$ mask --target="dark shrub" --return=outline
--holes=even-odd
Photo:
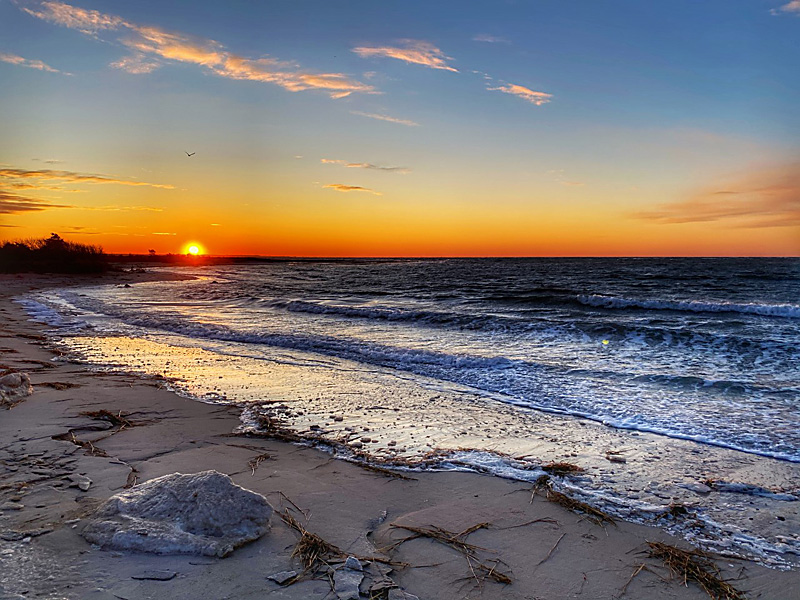
[[[54,233],[48,238],[6,242],[0,246],[0,272],[75,273],[94,273],[108,270],[108,260],[101,247],[66,241]]]

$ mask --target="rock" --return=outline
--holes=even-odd
[[[359,441],[355,441],[351,443],[350,442],[350,447],[354,448],[359,449],[363,447],[363,443]]]
[[[284,584],[297,576],[297,572],[293,570],[288,571],[284,571],[270,575],[266,578],[273,581],[274,581],[280,585],[284,585]]]
[[[334,590],[339,600],[359,600],[360,594],[359,587],[364,577],[363,572],[344,567],[333,572]]]
[[[8,530],[0,532],[0,539],[7,541],[21,541],[27,538],[32,538],[52,532],[53,528],[39,528],[37,529],[25,531]]]
[[[72,474],[67,477],[72,483],[67,487],[78,487],[82,491],[88,491],[92,483],[91,479],[85,476],[77,474]]]
[[[416,596],[408,593],[398,588],[391,588],[388,593],[387,600],[418,600],[420,599]]]
[[[712,488],[704,484],[700,483],[690,483],[682,486],[683,487],[698,494],[703,495],[709,494],[712,490]]]
[[[174,578],[178,574],[174,571],[166,570],[147,570],[131,575],[131,578],[137,580],[145,580],[168,581]]]
[[[12,407],[34,392],[28,374],[23,372],[9,372],[0,377],[0,406]]]
[[[348,569],[359,571],[364,571],[361,562],[354,556],[349,556],[346,560],[344,567]]]
[[[371,443],[372,441],[373,440],[369,437],[362,437],[360,441],[363,443]]]
[[[610,462],[619,463],[625,463],[627,462],[626,458],[621,456],[612,454],[610,454],[606,455],[606,457]]]
[[[337,415],[338,416],[334,416],[333,419],[336,422],[343,422],[344,418],[345,417],[341,416]]]
[[[98,508],[81,534],[87,541],[107,549],[140,551],[161,554],[187,554],[225,557],[236,548],[261,536],[268,531],[272,508],[263,496],[236,485],[227,475],[213,470],[192,474],[175,473],[154,479],[113,496]]]
[[[2,504],[0,504],[0,510],[22,510],[24,507],[24,505],[16,502],[9,501]]]

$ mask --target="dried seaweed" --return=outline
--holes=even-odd
[[[608,514],[581,501],[575,499],[553,489],[549,477],[545,475],[539,478],[534,484],[532,496],[544,490],[545,498],[549,501],[560,505],[574,512],[583,513],[591,521],[599,525],[604,523],[615,524],[615,520]]]
[[[100,420],[108,422],[117,427],[119,431],[127,427],[133,427],[139,424],[128,420],[120,411],[116,414],[104,409],[96,411],[84,411],[79,414],[95,420]]]
[[[254,476],[257,469],[261,462],[270,458],[270,455],[266,453],[262,453],[252,458],[248,461],[248,466],[251,468],[252,472],[251,474]]]
[[[92,442],[85,440],[81,440],[76,437],[73,431],[70,431],[66,433],[52,436],[52,439],[62,441],[67,441],[83,448],[90,454],[93,456],[107,457],[109,455],[103,450],[95,446]]]
[[[427,538],[451,547],[461,553],[466,559],[475,580],[479,586],[487,579],[506,585],[512,583],[511,577],[497,568],[501,561],[497,560],[485,562],[479,558],[479,552],[486,550],[465,540],[468,535],[480,529],[487,529],[491,524],[484,522],[472,526],[458,533],[451,532],[438,526],[422,527],[400,525],[392,522],[391,527],[408,531],[414,534],[397,542],[393,547],[414,539]],[[495,562],[491,566],[489,562]]]
[[[44,382],[36,384],[37,387],[48,387],[60,391],[80,387],[80,384],[61,382]]]
[[[697,550],[685,550],[660,542],[647,542],[649,548],[648,557],[661,559],[672,573],[681,578],[684,585],[691,581],[696,583],[714,600],[745,600],[745,595],[720,577],[720,572],[707,553]]]
[[[566,462],[551,462],[541,466],[542,470],[551,475],[563,476],[583,472],[584,469],[574,464]]]

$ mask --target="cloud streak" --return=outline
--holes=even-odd
[[[447,56],[436,46],[426,41],[408,39],[400,41],[401,46],[364,46],[353,48],[351,51],[363,58],[385,57],[392,58],[412,64],[416,64],[435,69],[457,72],[459,71],[446,63],[453,58]]]
[[[82,183],[99,184],[109,184],[133,186],[144,186],[163,189],[174,189],[174,186],[167,184],[160,184],[119,179],[103,175],[75,173],[77,172],[44,169],[40,170],[29,170],[10,168],[0,168],[0,183],[14,187],[28,189],[61,189],[47,182],[58,181],[64,184],[78,184]]]
[[[508,84],[496,87],[488,87],[488,91],[499,91],[519,97],[537,106],[540,106],[550,102],[553,97],[552,94],[532,90],[524,86],[513,84]]]
[[[476,34],[472,39],[473,41],[487,43],[497,43],[510,44],[510,41],[502,37],[495,36],[488,34]]]
[[[323,158],[320,162],[324,164],[333,164],[343,166],[347,168],[358,168],[403,174],[409,173],[412,170],[406,167],[386,166],[382,166],[369,163],[356,163],[338,159],[331,159]]]
[[[770,13],[777,16],[783,13],[795,14],[800,16],[800,0],[791,0],[791,1],[775,9],[771,9]]]
[[[244,57],[228,51],[225,46],[217,41],[176,32],[169,32],[157,27],[138,25],[116,16],[85,9],[54,0],[39,3],[37,10],[23,7],[24,11],[37,18],[95,36],[101,31],[118,31],[123,35],[117,40],[131,51],[131,55],[114,62],[111,66],[133,74],[144,74],[152,72],[168,62],[196,65],[227,79],[255,81],[278,85],[289,91],[322,90],[333,98],[342,98],[355,92],[366,93],[378,93],[374,87],[351,78],[343,73],[316,73],[305,71],[295,64],[268,57],[252,58]]]
[[[697,223],[702,222],[722,222],[735,227],[750,228],[800,226],[800,164],[793,164],[751,173],[721,185],[700,190],[686,199],[661,205],[652,210],[641,211],[631,214],[635,218],[665,224]]]
[[[409,120],[397,118],[386,115],[375,113],[371,113],[359,111],[349,111],[355,115],[382,121],[414,127],[419,126],[419,123]]]
[[[374,195],[381,196],[382,193],[371,189],[359,186],[354,186],[336,183],[334,184],[327,184],[322,187],[332,189],[338,192],[348,193],[349,192],[362,192],[369,193]]]
[[[26,59],[20,56],[8,53],[0,53],[0,62],[3,62],[28,68],[54,73],[63,73],[40,60]],[[69,73],[65,73],[64,74],[69,75]]]
[[[0,190],[0,214],[17,214],[29,212],[38,212],[53,208],[72,208],[71,206],[58,204],[54,204],[40,200],[21,196]]]

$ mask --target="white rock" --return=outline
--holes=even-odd
[[[192,474],[175,473],[151,480],[111,497],[99,507],[81,534],[89,542],[108,549],[131,550],[161,554],[189,554],[224,557],[240,546],[261,536],[268,531],[272,508],[263,496],[236,485],[227,475],[214,471]]]
[[[23,372],[10,372],[0,377],[0,406],[12,406],[18,403],[24,398],[33,393],[33,388],[28,374]]]

